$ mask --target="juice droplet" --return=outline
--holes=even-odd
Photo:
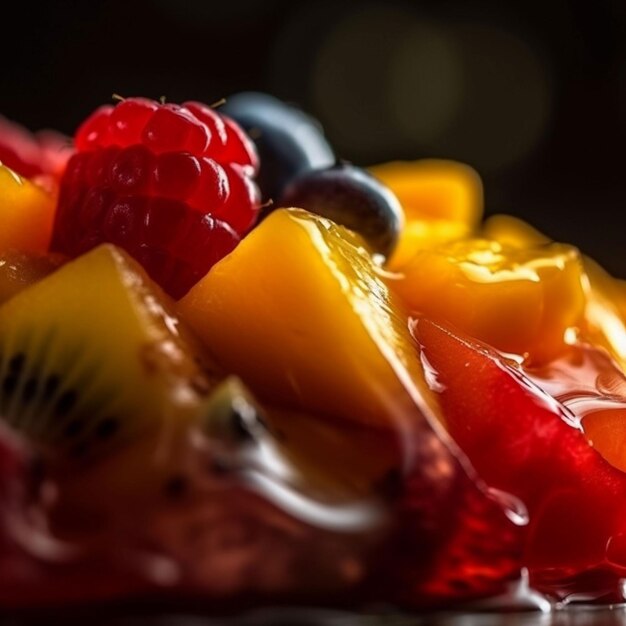
[[[467,604],[467,608],[475,610],[486,611],[510,612],[515,611],[539,611],[544,614],[551,613],[556,607],[547,597],[531,588],[529,581],[529,571],[522,567],[519,578],[509,583],[505,591],[501,594],[475,602]],[[543,623],[543,621],[535,622],[533,617],[532,623]]]
[[[530,520],[527,508],[521,500],[515,496],[509,493],[492,487],[488,487],[487,492],[490,497],[501,506],[507,518],[517,526],[527,526]]]

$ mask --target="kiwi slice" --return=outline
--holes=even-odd
[[[169,313],[170,302],[131,258],[114,246],[104,245],[73,261],[17,295],[0,307],[0,416],[16,429],[43,445],[75,457],[90,458],[107,448],[131,440],[147,430],[167,424],[175,425],[194,415],[201,397],[212,385],[198,362],[197,354],[175,317]]]
[[[0,251],[0,304],[4,303],[19,292],[40,280],[54,271],[61,265],[64,259],[61,255],[53,254],[44,255],[13,250]]]

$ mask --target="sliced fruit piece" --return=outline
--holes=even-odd
[[[175,503],[210,480],[212,471],[221,479],[242,483],[280,505],[298,519],[310,515],[304,506],[298,511],[297,501],[316,501],[320,512],[326,511],[328,525],[341,524],[341,509],[334,510],[333,506],[358,508],[379,518],[386,518],[381,505],[380,488],[388,471],[400,472],[403,454],[391,430],[384,433],[354,423],[322,421],[312,415],[261,406],[238,379],[231,376],[217,386],[192,420],[165,436],[160,432],[149,433],[77,474],[74,466],[63,463],[52,464],[52,478],[63,486],[61,499],[68,507],[101,512],[96,515],[103,518],[103,509],[113,512],[141,503],[141,509]],[[343,526],[345,531],[352,523],[355,531],[368,524],[380,524],[380,520],[353,518]],[[71,529],[80,526],[70,519],[65,522]],[[286,493],[291,494],[295,500],[281,501]],[[67,519],[67,512],[60,510],[56,513]],[[79,519],[92,519],[82,514]],[[267,487],[276,486],[267,493]]]
[[[621,368],[626,373],[626,290],[622,281],[613,277],[595,261],[589,257],[585,256],[583,261],[589,286],[585,311],[585,318],[579,337],[580,341],[596,346],[604,347]]]
[[[616,362],[603,349],[586,344],[575,344],[563,356],[540,367],[526,370],[527,374],[541,387],[547,391],[575,416],[575,423],[579,424],[591,445],[611,464],[626,473],[626,378]]]
[[[421,247],[432,247],[431,243],[423,236],[426,232],[432,235],[438,243],[453,240],[471,233],[479,224],[483,209],[483,194],[482,183],[476,171],[464,164],[445,160],[425,159],[412,162],[392,162],[370,168],[371,173],[391,189],[400,201],[405,215],[405,227],[395,251],[388,263],[389,269],[400,270]],[[429,223],[442,221],[442,225],[429,229]]]
[[[603,346],[620,365],[623,371],[626,371],[626,309],[621,307],[622,289],[618,280],[614,278],[592,259],[585,257],[584,261],[590,288],[588,294],[585,310],[585,323],[581,330],[580,336],[581,340],[597,346]]]
[[[626,531],[626,476],[603,459],[573,422],[572,416],[521,372],[488,348],[439,325],[421,318],[414,326],[414,333],[432,370],[439,398],[448,429],[488,485],[513,496],[512,502],[521,501],[527,509],[529,521],[528,536],[523,564],[529,568],[532,587],[563,598],[585,588],[583,577],[588,572],[606,573],[604,591],[609,599],[621,596],[620,583],[626,561],[626,546],[620,539]]]
[[[586,281],[579,252],[573,247],[557,244],[522,250],[507,247],[493,241],[474,239],[445,245],[419,252],[403,270],[403,276],[395,284],[398,292],[413,311],[453,325],[468,334],[504,351],[523,355],[528,354],[531,359],[539,361],[549,358],[564,348],[566,331],[582,322],[584,310]]]
[[[112,246],[103,246],[68,264],[35,285],[18,294],[0,308],[0,414],[14,427],[50,448],[58,449],[78,457],[90,457],[102,448],[127,441],[141,432],[181,419],[196,406],[199,396],[196,390],[207,384],[181,331],[177,320],[169,313],[167,300],[133,260]]]
[[[436,219],[448,219],[473,224],[479,223],[482,213],[483,197],[482,182],[474,169],[467,165],[449,160],[425,159],[411,162],[392,162],[372,167],[369,171],[390,188],[398,197],[408,217],[418,216]]]
[[[383,498],[393,512],[393,532],[372,560],[364,594],[371,599],[392,600],[403,606],[440,606],[460,598],[466,599],[505,592],[508,582],[519,576],[523,528],[512,523],[498,500],[485,492],[482,486],[460,468],[459,459],[451,456],[444,440],[431,429],[420,430],[417,437],[408,429],[402,432],[408,440],[398,442],[391,431],[374,429],[346,421],[330,420],[289,410],[264,408],[259,420],[258,407],[237,381],[229,380],[221,387],[204,422],[205,432],[247,452],[245,458],[258,458],[254,465],[266,466],[306,493],[341,504],[348,497],[361,497],[366,504],[373,497]],[[415,461],[407,476],[401,448],[406,444],[412,449]]]
[[[360,496],[355,489],[330,489],[331,485],[341,485],[343,477],[332,476],[324,467],[326,458],[319,454],[314,465],[329,482],[318,481],[298,459],[302,441],[289,433],[278,434],[271,425],[264,424],[249,393],[231,379],[215,390],[198,422],[167,437],[150,434],[78,472],[59,471],[54,463],[50,478],[61,482],[49,525],[68,544],[80,547],[78,563],[93,574],[114,566],[138,578],[149,590],[184,598],[190,592],[208,606],[233,607],[251,594],[272,603],[276,596],[306,598],[317,604],[317,599],[354,589],[365,576],[370,549],[385,537],[386,524],[380,501]],[[55,579],[60,597],[66,597],[72,589],[66,566]],[[29,597],[31,604],[50,594],[50,586],[39,586]],[[367,452],[353,449],[349,460]],[[313,445],[327,440],[314,437]],[[121,593],[129,594],[129,588],[121,587]],[[314,425],[306,432],[318,432]]]
[[[412,404],[402,378],[419,367],[400,306],[379,275],[362,241],[358,236],[328,220],[297,209],[281,209],[273,213],[243,240],[236,250],[217,264],[177,305],[181,317],[195,329],[222,366],[241,377],[260,398],[291,407],[370,424],[388,425],[397,419],[406,419],[406,404]],[[419,369],[413,379],[422,380]]]
[[[432,248],[448,242],[452,242],[470,237],[473,231],[471,226],[463,222],[444,219],[431,220],[413,218],[405,225],[401,233],[398,245],[387,266],[390,270],[402,272],[404,268],[419,251]]]
[[[8,168],[0,164],[0,222],[2,226],[0,230],[0,251],[11,249],[28,252],[46,253],[48,249],[51,237],[55,206],[53,198],[36,185],[23,178]]]
[[[490,217],[485,221],[482,231],[482,236],[488,239],[496,241],[508,247],[523,249],[534,247],[552,242],[549,238],[529,224],[521,219],[511,216],[503,214],[498,214]]]
[[[275,588],[283,595],[292,590],[313,600],[337,585],[332,571],[339,570],[341,589],[359,585],[359,593],[370,601],[393,601],[404,606],[443,604],[455,599],[502,591],[503,584],[519,568],[517,532],[496,503],[490,500],[464,471],[435,432],[425,428],[410,443],[417,460],[405,481],[403,457],[391,430],[383,431],[355,423],[324,420],[294,411],[261,407],[239,381],[228,378],[209,399],[195,428],[168,438],[146,437],[78,473],[65,474],[55,521],[74,543],[81,532],[92,538],[94,520],[116,520],[104,527],[119,531],[112,554],[123,554],[126,563],[137,547],[129,538],[138,537],[182,565],[183,586],[189,576],[204,598],[223,597],[225,587],[232,593],[250,593],[250,585]],[[462,586],[465,577],[480,573],[469,585]],[[283,558],[296,566],[283,570],[280,564]],[[398,516],[392,521],[384,514],[389,510]],[[351,555],[349,568],[344,566],[346,554]],[[266,533],[268,519],[273,521],[270,534]],[[302,562],[307,563],[306,574],[300,574]]]
[[[584,320],[580,327],[579,340],[597,346],[603,346],[620,365],[626,371],[626,291],[621,281],[613,277],[590,257],[582,256],[585,273],[583,279],[588,285],[585,290],[586,298]],[[483,235],[504,245],[522,249],[527,249],[552,242],[549,238],[522,220],[508,215],[496,215],[489,218],[484,224]]]
[[[12,251],[0,252],[0,304],[8,300],[19,292],[50,274],[62,264],[63,258],[57,255],[41,255]]]

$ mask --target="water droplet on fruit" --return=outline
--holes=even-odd
[[[527,526],[530,520],[528,511],[524,503],[517,497],[507,492],[491,487],[487,489],[488,496],[500,505],[508,519],[517,526]]]

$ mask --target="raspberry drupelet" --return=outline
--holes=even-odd
[[[100,107],[81,125],[75,136],[76,152],[68,164],[62,183],[53,236],[52,249],[75,257],[103,242],[113,243],[123,248],[136,258],[153,278],[174,298],[180,298],[221,258],[230,252],[256,220],[261,197],[253,178],[258,169],[258,159],[253,144],[235,122],[201,103],[167,104],[141,98],[128,98],[117,104]]]

